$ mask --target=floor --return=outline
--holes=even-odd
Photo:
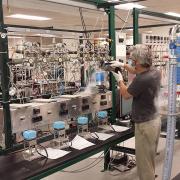
[[[110,171],[102,172],[103,166],[103,157],[101,162],[96,161],[98,164],[94,167],[83,172],[77,173],[71,171],[82,169],[84,167],[95,161],[94,160],[100,155],[97,155],[92,157],[78,163],[72,166],[65,169],[68,172],[58,172],[43,179],[46,180],[61,180],[59,179],[66,180],[92,180],[94,177],[94,180],[138,180],[136,167],[135,167],[129,171],[125,172],[114,171]],[[156,174],[159,176],[155,179],[157,180],[161,180],[162,178],[164,152],[166,140],[165,138],[160,138],[158,149],[158,153],[159,151],[161,153],[157,156],[156,163]],[[174,177],[178,175],[180,172],[179,166],[180,158],[180,140],[175,140],[175,146],[173,163],[171,176],[173,180],[180,180],[180,176],[175,178]],[[134,138],[131,138],[131,139],[124,143],[124,145],[130,147],[134,147]]]

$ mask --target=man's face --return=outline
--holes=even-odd
[[[138,71],[141,67],[141,65],[138,60],[134,59],[132,59],[132,63],[133,61],[132,65],[136,68],[134,69]]]

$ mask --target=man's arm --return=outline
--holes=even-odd
[[[137,74],[137,73],[134,67],[131,66],[127,64],[124,64],[124,68],[129,72],[132,74]]]
[[[124,99],[129,99],[133,97],[132,95],[128,93],[127,88],[127,87],[122,80],[121,82],[120,80],[119,85],[120,89],[120,93]]]
[[[115,61],[111,61],[112,64],[110,66],[114,68],[117,67],[123,67],[124,68],[129,72],[133,74],[137,74],[137,73],[134,67],[131,66],[127,64],[121,62]]]

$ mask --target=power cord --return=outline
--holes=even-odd
[[[122,153],[118,153],[113,157],[115,158],[112,158],[108,165],[108,168],[106,169],[110,170],[110,166],[113,161],[114,161],[116,157],[117,157]],[[113,152],[113,151],[112,150],[112,152]]]
[[[47,158],[48,160],[48,153],[46,147],[43,146],[39,144],[38,143],[35,147],[36,152],[41,156]],[[44,155],[40,152],[39,151],[37,147],[38,146],[44,150],[46,154],[47,155]]]
[[[132,168],[136,166],[136,161],[134,157],[135,156],[128,155],[128,158],[127,163],[125,167],[127,167],[127,169],[123,171],[123,172],[131,170]],[[108,165],[108,170],[110,170],[110,166],[112,163],[116,158],[117,157],[120,155],[122,156],[120,157],[124,156],[124,154],[120,152],[121,153],[117,153],[114,157],[115,158],[112,158]],[[122,172],[114,174],[112,173],[108,173],[113,176],[117,176],[121,174]],[[123,145],[124,147],[124,143],[123,141]]]
[[[90,136],[95,139],[99,139],[99,137],[97,133],[95,132],[91,133],[90,132]],[[95,138],[93,135],[93,134],[96,136]]]
[[[86,166],[82,168],[75,170],[71,171],[67,171],[63,170],[60,172],[74,173],[78,173],[89,170],[90,169],[94,167],[102,161],[103,159],[101,156],[103,155],[103,153],[105,157],[109,152],[110,151],[110,147],[108,150],[105,154],[104,153],[104,152],[100,154],[101,155],[92,162]],[[96,163],[94,162],[99,161]],[[95,164],[92,166],[90,165]]]

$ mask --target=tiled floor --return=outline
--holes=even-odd
[[[119,171],[115,171],[111,172],[110,171],[102,172],[101,171],[103,168],[103,159],[101,162],[94,167],[86,171],[80,173],[60,172],[54,174],[43,179],[46,180],[138,180],[136,169],[136,167],[132,169],[129,171],[121,173]],[[162,138],[160,138],[158,150],[161,154],[157,156],[156,170],[156,174],[158,174],[158,176],[155,180],[160,180],[162,179],[164,154],[165,144],[166,139]],[[174,157],[173,161],[172,174],[172,178],[179,174],[180,172],[179,163],[180,165],[180,140],[176,140],[175,143]],[[87,159],[72,166],[67,168],[66,170],[69,171],[80,169],[83,167],[85,167],[89,164],[93,162],[97,156],[96,157]],[[134,138],[131,138],[127,143],[126,141],[125,146],[132,147],[134,147]]]

